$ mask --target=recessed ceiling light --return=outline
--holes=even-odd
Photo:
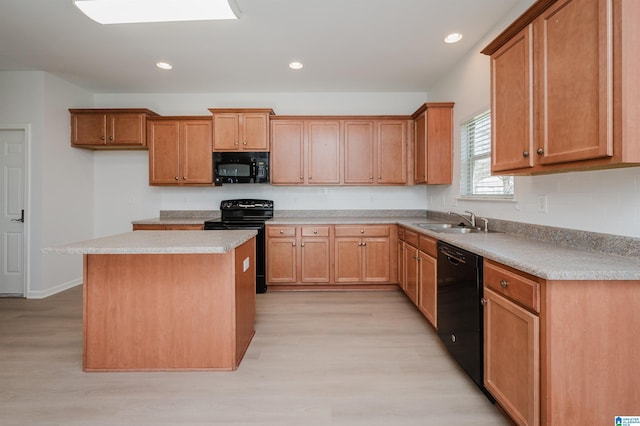
[[[294,61],[289,63],[289,68],[296,70],[302,69],[304,65],[300,62],[298,61]]]
[[[458,33],[452,33],[448,35],[447,35],[444,40],[447,43],[455,43],[461,40],[462,38],[462,34]]]
[[[112,24],[184,21],[230,19],[236,19],[239,14],[239,10],[235,4],[234,0],[74,0],[74,4],[86,15],[93,20],[101,24]]]
[[[159,68],[165,70],[170,70],[173,68],[171,64],[164,62],[157,62],[156,65]]]

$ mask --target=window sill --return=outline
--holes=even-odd
[[[479,201],[484,202],[488,201],[495,202],[506,202],[515,203],[518,201],[513,197],[501,197],[497,196],[493,197],[487,196],[460,196],[455,199],[461,201]]]

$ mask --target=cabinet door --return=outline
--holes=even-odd
[[[303,153],[304,122],[302,120],[290,121],[275,121],[271,120],[271,155],[270,159],[271,179],[271,184],[304,184]]]
[[[179,179],[180,171],[179,167],[180,155],[180,128],[179,121],[175,120],[169,121],[148,121],[149,150],[149,184],[168,184],[175,185],[179,184]]]
[[[362,185],[374,183],[374,125],[372,121],[346,121],[344,124],[344,183]]]
[[[213,116],[213,149],[217,151],[236,151],[241,149],[240,145],[239,124],[239,115],[235,113],[215,113]]]
[[[414,156],[414,183],[416,184],[427,183],[427,126],[426,113],[422,113],[419,117],[415,119],[415,133]]]
[[[518,425],[538,425],[540,420],[540,383],[539,362],[540,356],[539,317],[485,288],[484,295],[486,302],[484,309],[484,343],[485,359],[484,384],[487,390],[494,396],[501,406]]]
[[[363,270],[362,274],[364,283],[385,283],[390,281],[390,241],[388,237],[370,238],[363,239]]]
[[[335,247],[334,251],[335,271],[335,283],[358,283],[362,282],[362,242],[361,238],[355,237],[342,237],[334,239],[334,243]]]
[[[407,184],[407,121],[381,121],[377,123],[377,160],[376,183],[381,184]]]
[[[210,120],[192,120],[182,122],[180,130],[181,134],[181,184],[209,184],[213,183],[212,168],[212,133]]]
[[[418,275],[419,271],[418,266],[418,250],[414,247],[408,244],[405,244],[404,258],[405,278],[405,293],[413,303],[417,305],[418,301]]]
[[[318,121],[311,120],[307,122],[307,184],[340,184],[340,125],[339,121]]]
[[[243,113],[240,118],[241,126],[241,149],[248,151],[269,151],[269,139],[268,135],[269,127],[269,114],[265,113]]]
[[[437,328],[437,311],[436,307],[437,299],[437,260],[423,252],[419,250],[418,254],[419,270],[418,295],[418,299],[417,306],[433,326]]]
[[[452,183],[453,173],[452,169],[453,163],[453,105],[449,106],[430,106],[427,110],[426,115],[427,119],[426,130],[427,159],[426,182],[429,184],[448,184]]]
[[[491,79],[492,101],[491,117],[492,133],[492,173],[511,170],[531,168],[534,164],[534,154],[533,77],[533,35],[532,37],[533,26],[529,25],[510,41],[491,56]]]
[[[612,51],[612,0],[564,0],[556,3],[544,12],[535,22],[535,27],[538,65],[538,104],[541,130],[537,143],[536,155],[540,164],[553,164],[613,156],[612,103],[613,78]]]
[[[301,237],[300,271],[302,283],[330,283],[330,241],[328,237]]]
[[[405,249],[405,245],[404,241],[398,241],[397,261],[398,269],[398,283],[400,288],[404,291],[406,291],[405,265],[404,263]]]
[[[267,283],[297,283],[297,245],[295,236],[288,238],[267,238],[267,252],[266,257],[267,261],[266,265],[267,273]]]
[[[107,145],[111,144],[116,145],[123,145],[146,146],[145,121],[145,115],[137,113],[112,113],[107,115]]]
[[[106,114],[100,113],[71,113],[71,141],[72,145],[106,145],[107,119]]]

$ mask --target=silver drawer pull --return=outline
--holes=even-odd
[[[501,279],[500,284],[502,287],[502,288],[506,288],[508,286],[508,282],[506,280],[502,280]]]

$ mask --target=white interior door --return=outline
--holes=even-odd
[[[1,268],[0,285],[0,296],[25,296],[25,253],[24,230],[25,209],[26,145],[27,129],[6,129],[0,128],[0,166],[2,181],[0,187],[0,209],[1,213],[0,226],[0,233],[2,240],[0,247]]]

